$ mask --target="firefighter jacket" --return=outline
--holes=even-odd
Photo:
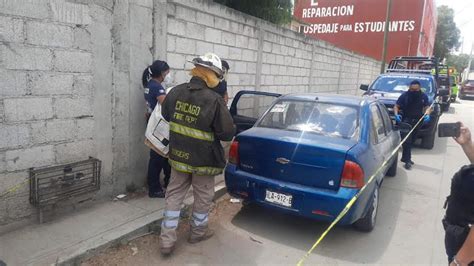
[[[180,172],[196,174],[197,175],[216,175],[221,174],[226,163],[223,149],[219,141],[231,141],[235,133],[235,127],[231,116],[222,97],[207,86],[203,80],[197,77],[193,77],[189,83],[185,83],[174,87],[166,97],[162,105],[162,115],[170,124],[170,145],[169,162],[174,169]]]

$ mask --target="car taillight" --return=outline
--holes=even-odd
[[[233,141],[230,147],[229,156],[229,163],[236,164],[236,165],[239,164],[239,156],[238,149],[239,145],[237,141]]]
[[[352,188],[361,188],[363,187],[365,182],[364,179],[364,173],[360,165],[354,162],[346,160],[344,164],[344,168],[342,174],[341,183],[341,187]]]

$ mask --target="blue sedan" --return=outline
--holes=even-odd
[[[264,207],[328,222],[334,220],[348,202],[364,185],[372,174],[378,169],[400,142],[400,133],[393,129],[392,122],[385,106],[373,98],[323,94],[295,94],[283,96],[253,92],[243,92],[236,96],[231,108],[231,112],[240,132],[231,145],[228,164],[225,171],[225,180],[228,191],[232,196],[242,198],[246,204],[255,203]],[[395,156],[364,192],[353,207],[339,223],[344,225],[353,224],[358,230],[371,231],[375,226],[378,206],[379,188],[385,175],[396,176],[398,158]],[[263,96],[272,96],[277,97],[269,106],[262,110]]]

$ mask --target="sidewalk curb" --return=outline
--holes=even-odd
[[[108,248],[118,245],[122,244],[126,244],[130,241],[145,234],[150,233],[155,233],[160,231],[161,226],[161,222],[163,218],[162,215],[160,218],[151,222],[147,223],[135,228],[124,234],[116,238],[112,239],[105,243],[99,245],[95,247],[90,247],[85,251],[80,254],[75,254],[68,258],[59,258],[55,265],[62,265],[66,266],[71,265],[81,265],[81,262],[98,254]],[[215,187],[215,192],[214,201],[220,198],[226,194],[227,190],[224,182],[219,182]],[[192,203],[192,196],[191,200],[185,201],[186,207],[190,207]],[[162,212],[161,210],[158,212]]]

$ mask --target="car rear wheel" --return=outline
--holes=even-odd
[[[435,130],[429,135],[425,136],[422,138],[422,142],[421,144],[422,148],[431,150],[434,147],[435,137],[436,130]]]
[[[448,112],[450,107],[450,103],[444,103],[446,104],[442,105],[442,111],[444,112]]]
[[[396,176],[398,163],[398,152],[397,152],[392,163],[392,164],[388,170],[386,174],[386,176],[392,177]]]
[[[377,183],[374,192],[372,196],[371,205],[369,210],[364,217],[363,217],[354,223],[353,225],[357,230],[365,232],[370,232],[374,229],[376,222],[377,214],[378,210],[379,196],[379,187]]]

